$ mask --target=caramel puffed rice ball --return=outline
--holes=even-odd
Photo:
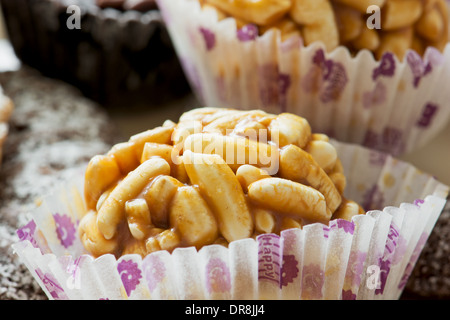
[[[131,137],[128,142],[117,144],[106,154],[92,157],[85,174],[85,197],[88,209],[79,226],[80,237],[86,249],[94,256],[110,253],[119,256],[129,253],[145,255],[158,250],[172,250],[178,247],[194,246],[198,249],[209,244],[227,244],[232,241],[256,236],[262,233],[278,233],[289,228],[300,228],[307,224],[318,222],[326,224],[336,218],[351,220],[354,215],[364,214],[363,209],[356,203],[343,197],[346,181],[341,163],[333,146],[325,134],[311,134],[311,128],[305,119],[289,113],[274,115],[258,110],[248,111],[214,108],[200,108],[184,113],[177,124],[167,120],[162,126]]]
[[[271,29],[280,30],[283,39],[296,35],[301,37],[306,46],[318,40],[324,43],[328,52],[341,45],[348,47],[353,54],[365,49],[370,50],[378,60],[386,52],[392,52],[401,60],[404,56],[407,49],[414,49],[422,56],[428,46],[434,47],[442,51],[448,41],[448,10],[445,0],[255,0],[201,0],[204,10],[216,10],[220,20],[230,16],[235,18],[239,28],[247,24],[253,24],[259,27],[259,33],[263,34]],[[379,15],[380,25],[369,29],[368,24],[374,11],[368,9],[377,6],[380,10]]]

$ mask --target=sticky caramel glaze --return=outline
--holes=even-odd
[[[199,250],[202,246],[215,243],[226,245],[232,241],[256,236],[263,233],[279,233],[283,230],[318,222],[328,225],[329,219],[340,218],[349,220],[353,215],[364,213],[357,204],[344,198],[343,193],[346,183],[342,166],[335,150],[326,135],[312,133],[307,120],[292,114],[271,115],[261,111],[240,111],[228,109],[202,108],[185,113],[178,124],[168,121],[162,126],[134,136],[127,142],[114,146],[108,154],[92,159],[86,172],[85,197],[90,201],[89,212],[80,224],[80,235],[85,246],[94,256],[113,252],[117,257],[129,253],[137,253],[143,256],[157,250],[171,251],[178,247],[194,246]],[[272,160],[279,164],[278,170],[270,172],[259,157],[250,161],[250,150],[263,151],[265,156],[276,155]],[[227,163],[226,151],[231,149],[236,153],[238,146],[245,152],[244,163]],[[251,133],[260,129],[267,130],[268,141],[253,139]],[[218,149],[210,150],[209,143],[213,143]],[[228,162],[237,161],[234,153]],[[109,173],[117,179],[109,178]]]
[[[244,192],[245,200],[250,210],[251,217],[255,222],[255,212],[258,210],[264,210],[271,214],[274,219],[274,226],[271,232],[277,234],[286,229],[294,227],[302,227],[308,224],[319,222],[327,225],[330,220],[324,220],[320,221],[301,218],[297,215],[284,212],[278,212],[274,210],[269,210],[257,204],[249,198],[248,194]],[[127,248],[134,248],[133,252],[140,254],[144,257],[148,251],[143,251],[145,248],[145,240],[137,240],[132,236],[125,218],[118,226],[118,231],[113,240],[116,239],[119,245],[114,252],[110,252],[118,258],[128,251]],[[163,231],[168,229],[179,235],[177,227],[170,228],[169,219],[166,221],[160,221],[156,223],[152,221],[153,225],[146,227],[146,238],[154,236]],[[145,199],[145,195],[150,188],[161,176],[156,176],[149,183],[135,199]],[[227,246],[228,242],[224,237],[220,235],[213,241],[196,246],[198,250],[204,245],[215,243]],[[184,247],[191,246],[182,238],[180,238],[180,244],[176,247]],[[259,235],[265,233],[258,231],[255,226],[251,237],[255,238]],[[191,186],[198,190],[198,185],[190,185],[184,182],[183,186]],[[211,209],[212,207],[211,203],[203,195],[203,198]],[[173,196],[171,201],[166,204],[168,211],[171,206],[173,200]],[[216,222],[219,228],[221,227],[220,223],[216,218]],[[170,252],[173,250],[167,250]]]
[[[133,237],[128,226],[127,219],[123,219],[118,226],[118,230],[115,236],[110,240],[117,241],[118,245],[116,249],[111,253],[118,258],[124,254],[124,252],[133,251],[128,253],[137,253],[144,256],[148,253],[145,251],[145,240],[138,240]],[[145,227],[145,238],[153,237],[166,230],[170,230],[176,234],[180,234],[177,227],[170,227],[170,216],[166,221],[151,222],[153,224]],[[137,197],[132,200],[141,199],[146,200],[145,194],[162,175],[153,178]],[[204,243],[195,247],[199,249],[204,245],[213,243],[228,244],[222,236],[219,235],[208,243]],[[186,247],[191,245],[186,240],[180,237],[180,241],[177,247]],[[183,186],[187,186],[195,188],[200,194],[198,185],[192,185],[186,183],[180,184],[179,188]],[[168,216],[174,197],[172,197],[170,201],[166,203],[167,213]],[[207,200],[202,197],[207,204]],[[215,220],[218,226],[220,224]],[[130,250],[131,247],[134,250]],[[170,248],[168,251],[171,252]]]
[[[143,257],[149,253],[145,250],[145,240],[136,240],[131,234],[126,220],[124,220],[119,224],[117,233],[113,240],[117,240],[118,244],[117,249],[110,253],[118,258],[127,253],[135,253],[139,254]],[[283,230],[294,227],[303,227],[303,226],[318,221],[308,221],[304,219],[299,219],[294,215],[290,214],[280,213],[270,210],[270,215],[271,213],[275,220],[274,228],[270,231],[273,233],[278,234]],[[165,230],[170,230],[178,234],[178,231],[176,227],[172,228],[167,224],[160,224],[147,228],[146,236],[150,237],[155,236],[159,233]],[[202,246],[210,244],[219,244],[227,247],[229,243],[224,237],[219,234],[217,238],[210,242],[195,247],[198,251]],[[245,196],[246,200],[249,206],[252,219],[255,220],[255,211],[258,209],[264,209],[253,204],[246,194]],[[176,247],[185,247],[192,246],[183,239],[180,239],[180,244]],[[259,232],[255,229],[251,237],[255,238],[259,235],[266,232]],[[294,220],[299,224],[293,224]],[[220,228],[220,222],[216,223]],[[198,185],[193,187],[198,189]],[[174,250],[169,250],[167,251],[171,252]],[[329,222],[322,222],[326,224]],[[288,219],[292,219],[289,222]]]
[[[328,225],[329,220],[324,220],[320,221],[301,218],[297,215],[284,212],[280,212],[273,210],[269,210],[257,204],[249,198],[248,194],[245,193],[245,200],[250,210],[251,217],[255,222],[255,212],[258,210],[264,210],[274,217],[274,226],[270,233],[280,234],[283,230],[295,227],[301,228],[306,225],[319,222]],[[131,234],[126,219],[119,224],[117,235],[115,237],[119,244],[116,250],[112,253],[118,258],[128,251],[127,249],[134,248],[133,252],[140,254],[144,257],[149,252],[140,250],[139,247],[145,249],[145,240],[136,240]],[[171,228],[168,220],[164,223],[155,223],[151,226],[147,227],[146,232],[146,238],[154,236],[165,230],[170,230],[178,235],[179,233],[176,227]],[[217,238],[212,241],[195,247],[200,250],[202,246],[215,243],[228,246],[228,242],[220,233]],[[136,199],[145,199],[144,194],[160,176],[152,179],[147,186],[139,195]],[[186,247],[191,245],[182,238],[180,238],[180,242],[177,247]],[[265,233],[257,230],[256,225],[251,237],[255,238],[259,235]],[[190,185],[184,182],[183,186],[191,186],[198,190],[200,188],[196,185]],[[211,203],[203,197],[203,198],[211,209]],[[173,198],[167,204],[167,208],[170,208]],[[220,222],[216,219],[217,226],[220,228]],[[167,250],[170,252],[173,250]]]

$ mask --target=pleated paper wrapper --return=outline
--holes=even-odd
[[[360,144],[370,148],[388,152],[396,156],[415,150],[430,141],[445,127],[450,117],[450,91],[444,88],[450,80],[450,44],[443,53],[430,47],[423,57],[411,50],[401,62],[395,55],[388,52],[378,62],[368,50],[362,50],[354,58],[345,47],[341,46],[328,54],[321,43],[314,43],[305,47],[299,37],[291,37],[282,43],[279,32],[269,31],[262,36],[258,36],[256,27],[249,25],[238,30],[234,18],[229,18],[219,21],[214,11],[201,9],[198,0],[158,0],[159,6],[186,75],[196,95],[206,107],[228,107],[246,109],[262,109],[276,114],[286,112],[297,114],[308,119],[314,131],[325,133],[337,140]]]
[[[318,223],[283,231],[281,235],[267,234],[232,242],[228,248],[220,245],[208,245],[197,251],[194,247],[176,249],[172,252],[157,251],[143,258],[139,255],[126,255],[117,259],[108,253],[95,259],[86,253],[77,234],[77,226],[85,210],[83,197],[84,171],[45,200],[31,215],[31,221],[16,232],[20,240],[12,246],[50,299],[283,299],[398,299],[413,267],[445,204],[449,189],[431,176],[406,163],[380,152],[349,144],[333,142],[343,163],[348,183],[345,195],[363,205],[370,212],[355,217],[352,221],[334,220],[327,225]]]

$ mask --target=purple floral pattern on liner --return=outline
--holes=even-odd
[[[251,41],[256,39],[258,35],[259,31],[257,26],[253,24],[248,24],[237,30],[237,38],[242,42]]]
[[[302,298],[305,299],[317,300],[322,298],[323,294],[322,291],[325,280],[325,273],[319,265],[313,264],[309,264],[311,265],[304,266],[302,272]]]
[[[406,60],[411,69],[414,78],[413,80],[413,84],[414,88],[418,87],[422,78],[431,72],[432,72],[432,66],[431,62],[429,62],[425,63],[422,59],[420,55],[414,51],[409,51],[406,57]]]
[[[204,39],[207,51],[210,51],[215,47],[216,43],[216,39],[215,35],[210,29],[202,27],[201,28],[200,26],[199,31],[203,37],[203,39]]]
[[[386,87],[383,83],[379,82],[377,82],[374,89],[372,91],[368,91],[363,93],[363,104],[364,108],[368,109],[375,106],[380,105],[381,105],[386,101],[387,95],[387,91]]]
[[[218,258],[214,258],[209,260],[206,266],[206,286],[209,293],[220,292],[218,293],[225,292],[231,290],[231,277],[229,269],[226,264],[222,259]]]
[[[371,150],[369,154],[369,162],[371,165],[380,167],[384,166],[388,157],[388,153],[380,152],[373,150]]]
[[[18,236],[20,241],[29,241],[35,248],[39,248],[39,247],[35,238],[36,226],[34,220],[32,220],[24,226],[20,228],[16,231],[17,236]]]
[[[388,52],[388,53],[383,54],[382,58],[381,58],[379,66],[373,70],[372,77],[374,81],[381,76],[390,77],[392,77],[395,73],[396,68],[396,64],[395,59],[393,54]]]
[[[54,278],[52,274],[48,273],[44,273],[41,269],[37,268],[35,271],[37,275],[44,285],[47,290],[50,294],[53,299],[58,300],[68,300],[68,298],[64,291],[62,287],[55,278]]]
[[[421,128],[429,128],[436,117],[437,114],[439,110],[439,106],[435,104],[431,103],[427,103],[424,108],[421,115],[420,119],[417,121],[416,125]]]
[[[343,300],[344,299],[356,300],[356,293],[352,292],[351,288],[358,288],[362,280],[362,275],[364,271],[364,264],[367,256],[367,252],[363,252],[356,250],[351,251],[349,258],[345,277],[346,281],[350,281],[349,286],[351,287],[347,290],[343,289],[342,296]]]
[[[144,259],[143,264],[143,270],[149,291],[153,292],[163,280],[166,276],[167,271],[164,262],[156,255],[149,255]]]
[[[345,69],[342,64],[338,63],[333,63],[331,70],[324,75],[324,80],[329,84],[325,88],[324,92],[321,94],[321,98],[322,102],[326,103],[338,100],[343,92],[348,80]]]
[[[336,228],[339,229],[343,230],[344,232],[349,234],[352,235],[354,234],[355,226],[355,225],[353,222],[342,219],[336,219],[338,220],[334,220],[330,221],[330,223],[328,229],[331,230]]]
[[[348,82],[348,77],[345,68],[341,63],[326,59],[324,49],[320,49],[316,51],[312,60],[313,65],[303,80],[304,88],[307,92],[312,92],[321,89],[320,99],[323,103],[327,103],[338,100],[341,96]]]
[[[363,200],[361,204],[365,211],[369,211],[375,209],[379,209],[384,207],[384,198],[383,194],[380,190],[378,185],[375,184],[365,192],[363,196]]]
[[[131,292],[134,291],[139,284],[142,277],[142,273],[137,264],[131,260],[123,260],[118,264],[117,269],[118,271],[125,289],[128,296],[130,296]]]
[[[338,219],[334,220],[330,220],[329,226],[324,225],[323,228],[323,232],[324,238],[328,239],[329,237],[329,233],[334,229],[340,229],[347,233],[351,235],[353,235],[355,228],[355,226],[353,222],[342,219]]]
[[[280,73],[278,78],[278,82],[280,91],[280,97],[281,112],[285,112],[287,108],[287,92],[291,85],[291,79],[290,75],[286,74]]]
[[[350,290],[343,290],[342,293],[342,300],[356,300],[356,294],[355,294]]]
[[[348,81],[345,69],[342,64],[325,59],[325,54],[323,50],[319,50],[316,54],[313,59],[313,63],[320,67],[322,70],[323,75],[323,79],[327,84],[324,91],[321,96],[321,100],[326,103],[332,101],[338,100],[346,85]]]
[[[56,230],[57,236],[61,244],[66,248],[67,248],[73,245],[74,241],[75,241],[76,229],[69,216],[57,214],[56,212],[53,216],[56,224]]]
[[[370,129],[368,129],[364,138],[363,145],[369,148],[384,151],[382,150],[388,151],[393,154],[400,154],[404,151],[405,147],[405,143],[404,138],[403,131],[397,128],[391,127],[385,127],[382,133],[378,133]]]
[[[283,255],[282,266],[281,268],[280,287],[281,288],[288,285],[288,284],[293,282],[298,276],[299,272],[298,265],[299,264],[294,255]]]
[[[291,77],[287,74],[280,73],[276,64],[266,64],[259,67],[258,73],[259,85],[259,93],[261,101],[264,106],[280,105],[282,113],[286,109],[287,97],[287,93],[291,85]]]

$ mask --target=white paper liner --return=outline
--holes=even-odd
[[[158,0],[158,4],[185,72],[198,98],[208,107],[228,107],[244,109],[263,109],[273,113],[290,112],[307,118],[315,132],[323,132],[341,141],[356,143],[396,155],[409,152],[424,145],[445,127],[450,117],[450,92],[445,86],[450,80],[450,44],[442,54],[437,49],[429,48],[423,58],[411,49],[402,63],[391,53],[386,53],[379,62],[366,49],[353,58],[343,45],[330,53],[326,53],[323,45],[316,43],[304,47],[300,38],[293,37],[282,43],[278,32],[271,31],[258,38],[252,27],[238,30],[234,19],[229,18],[219,22],[214,11],[202,11],[197,0]]]
[[[349,180],[345,195],[369,208],[382,208],[354,218],[352,222],[336,219],[327,226],[319,223],[308,225],[303,228],[283,231],[281,235],[267,234],[254,239],[248,239],[232,242],[228,248],[218,245],[207,246],[198,251],[194,247],[177,249],[171,254],[166,251],[159,251],[148,255],[143,259],[138,255],[126,255],[117,259],[111,254],[94,259],[86,253],[77,234],[77,226],[86,208],[82,197],[84,171],[80,173],[57,193],[48,197],[31,215],[32,220],[17,232],[20,240],[12,246],[50,299],[395,299],[399,297],[421,251],[445,204],[449,189],[431,176],[406,163],[380,152],[349,144],[334,142]]]

